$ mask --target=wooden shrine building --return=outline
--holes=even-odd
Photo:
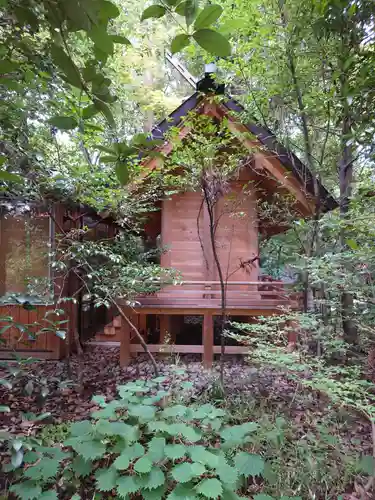
[[[192,131],[186,123],[186,117],[193,112],[206,115],[219,122],[225,119],[234,139],[240,142],[248,152],[230,183],[230,188],[217,204],[215,242],[221,265],[225,271],[227,312],[229,316],[243,322],[255,321],[256,316],[276,314],[283,308],[299,308],[298,298],[288,293],[288,287],[280,281],[268,282],[260,275],[259,260],[259,236],[266,237],[287,230],[288,222],[260,216],[260,208],[264,201],[289,204],[289,211],[295,219],[309,217],[314,214],[318,206],[321,213],[336,208],[336,202],[322,185],[318,183],[319,197],[315,196],[312,174],[298,158],[279,143],[271,131],[254,123],[244,123],[240,120],[245,110],[234,100],[224,95],[221,87],[216,85],[209,73],[198,83],[197,91],[166,119],[152,130],[152,139],[161,139],[165,142],[158,149],[166,155],[173,153],[173,143],[168,141],[168,132],[173,126],[182,141],[190,141]],[[153,238],[160,234],[162,247],[166,249],[161,257],[161,266],[178,269],[182,277],[181,283],[165,287],[158,293],[137,298],[136,307],[127,311],[147,342],[151,352],[202,353],[205,366],[210,366],[215,354],[220,352],[220,341],[215,334],[215,319],[220,313],[220,283],[212,253],[207,206],[202,201],[202,191],[177,192],[165,198],[145,229],[146,237]],[[128,327],[117,319],[95,338],[97,343],[108,342],[113,345],[121,343],[121,363],[126,366],[134,355],[142,350]],[[151,169],[159,168],[161,159],[154,156],[143,161],[145,167]],[[246,348],[236,345],[226,346],[226,353],[244,353]],[[222,94],[221,98],[212,98],[216,94]]]

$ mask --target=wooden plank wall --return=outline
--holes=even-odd
[[[39,354],[48,359],[59,359],[63,353],[64,341],[51,332],[41,334],[37,336],[35,340],[29,339],[27,333],[21,334],[19,330],[13,327],[6,331],[2,337],[6,342],[6,346],[0,346],[0,358],[7,358],[13,350],[25,352],[27,355],[32,354],[38,357]],[[42,321],[47,311],[55,309],[53,305],[38,305],[35,310],[29,311],[18,305],[5,305],[0,307],[0,317],[11,316],[15,322],[22,324],[30,325],[41,322],[42,326],[30,326],[30,331],[35,332],[42,327],[49,326]],[[0,321],[0,328],[9,323]],[[68,319],[68,316],[63,317],[61,315],[59,319]],[[60,328],[65,329],[66,325]]]
[[[220,262],[223,270],[224,278],[228,277],[228,281],[257,281],[259,272],[259,262],[257,258],[252,265],[247,265],[241,268],[241,263],[255,258],[259,255],[258,240],[258,227],[257,206],[255,196],[243,181],[236,181],[231,183],[231,190],[229,194],[220,199],[216,207],[216,219],[219,221],[216,233],[216,243]],[[218,280],[217,270],[214,270],[214,280]]]
[[[198,236],[197,219],[202,201],[201,193],[195,192],[187,192],[175,195],[170,200],[163,201],[162,214],[162,245],[170,248],[169,251],[162,255],[161,260],[161,265],[165,267],[171,267],[180,271],[184,279],[189,280],[205,280],[205,268],[200,241]],[[203,233],[203,208],[200,214],[200,227]]]

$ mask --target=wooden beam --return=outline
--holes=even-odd
[[[121,318],[121,326],[120,328],[121,332],[120,355],[120,366],[125,367],[129,365],[131,356],[130,355],[131,351],[130,334],[130,329],[129,325],[125,322],[123,318]],[[133,344],[136,345],[138,344]]]
[[[211,368],[213,361],[214,347],[213,343],[214,339],[213,315],[209,313],[205,313],[203,321],[203,344],[204,348],[203,357],[203,363],[205,368]]]
[[[148,344],[148,348],[150,352],[156,354],[160,353],[162,354],[169,353],[192,354],[203,354],[204,350],[204,345],[174,345],[166,344],[162,345],[158,344]],[[225,346],[225,355],[245,355],[249,353],[249,347],[245,346]],[[90,341],[87,345],[106,347],[120,347],[120,342],[112,341],[104,342],[106,341]],[[139,344],[131,344],[131,353],[144,353],[143,347]],[[220,354],[221,348],[220,346],[213,346],[213,354]]]

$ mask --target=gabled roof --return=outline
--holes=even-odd
[[[274,133],[267,128],[259,125],[255,121],[246,123],[241,123],[252,136],[256,137],[257,141],[276,157],[285,169],[291,173],[304,187],[307,193],[314,197],[314,186],[312,173],[304,163],[291,151],[285,148],[277,139]],[[197,108],[204,100],[206,96],[203,92],[196,91],[165,119],[153,128],[151,132],[151,139],[164,139],[166,132],[172,127],[176,127],[182,124],[184,118],[190,112]],[[320,210],[324,212],[335,209],[338,205],[336,201],[323,185],[318,181],[320,196]],[[246,109],[234,99],[226,95],[220,105],[230,115],[244,113]],[[198,88],[205,88],[204,79],[198,83]],[[212,79],[206,75],[208,85],[212,84]],[[220,94],[223,87],[220,87]]]

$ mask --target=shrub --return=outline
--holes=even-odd
[[[101,396],[95,396],[94,401],[101,407],[92,413],[92,419],[73,423],[70,428],[70,435],[62,448],[36,445],[24,457],[25,465],[21,473],[21,481],[11,486],[10,491],[23,500],[56,498],[61,497],[92,498],[95,493],[117,496],[121,498],[142,498],[149,500],[168,498],[170,500],[207,498],[238,499],[242,493],[246,492],[249,478],[262,475],[265,463],[260,455],[251,453],[248,442],[251,434],[257,432],[258,425],[252,422],[231,426],[226,425],[226,412],[210,404],[196,405],[177,404],[160,385],[165,379],[160,377],[151,381],[137,381],[118,387],[119,398],[108,402]],[[258,495],[253,498],[271,498],[264,495]]]

